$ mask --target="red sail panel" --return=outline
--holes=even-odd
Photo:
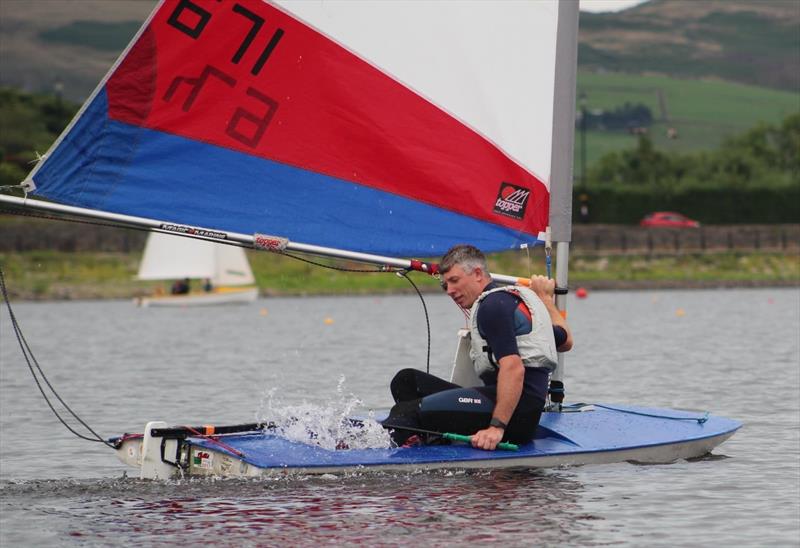
[[[546,227],[548,216],[548,192],[546,186],[478,133],[380,70],[292,16],[259,0],[228,2],[190,0],[170,0],[164,3],[146,30],[107,83],[110,118],[223,147],[388,192],[535,236]],[[220,181],[222,186],[236,181]]]

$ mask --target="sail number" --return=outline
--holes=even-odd
[[[255,148],[261,140],[278,107],[278,102],[253,86],[246,88],[246,95],[265,106],[267,110],[257,114],[238,106],[227,124],[226,134],[249,148]],[[188,112],[197,98],[202,88],[211,80],[234,89],[237,84],[237,78],[211,65],[206,65],[198,76],[179,76],[175,77],[162,98],[169,103],[181,85],[189,86],[189,91],[181,107],[184,112]],[[180,0],[168,19],[167,24],[193,39],[199,39],[212,17],[212,13],[190,0]],[[236,65],[240,63],[262,30],[266,19],[238,3],[234,3],[230,12],[246,19],[250,24],[247,32],[238,48],[229,61]],[[258,76],[262,70],[284,35],[284,30],[278,27],[274,32],[250,69],[251,75]],[[248,122],[252,127],[249,132],[241,130],[242,122]]]

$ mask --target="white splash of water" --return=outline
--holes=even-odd
[[[345,390],[345,377],[341,376],[337,386],[336,395],[328,402],[305,402],[294,405],[285,405],[276,397],[274,388],[265,392],[256,415],[256,421],[270,425],[269,432],[295,442],[318,446],[330,450],[381,448],[391,447],[390,438],[386,430],[374,420],[374,414],[371,409],[365,418],[363,411],[356,413],[363,408],[362,400]]]

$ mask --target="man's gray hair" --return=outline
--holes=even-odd
[[[476,268],[480,267],[485,275],[489,275],[488,265],[484,254],[477,248],[471,245],[465,244],[458,244],[450,249],[443,257],[439,265],[439,269],[442,274],[446,274],[450,270],[456,265],[460,265],[464,271],[468,274],[472,273]]]

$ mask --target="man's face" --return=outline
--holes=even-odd
[[[479,267],[475,268],[471,273],[466,273],[460,264],[455,264],[447,273],[443,275],[443,284],[448,295],[462,308],[470,308],[483,291],[488,282],[484,277],[484,274]]]

